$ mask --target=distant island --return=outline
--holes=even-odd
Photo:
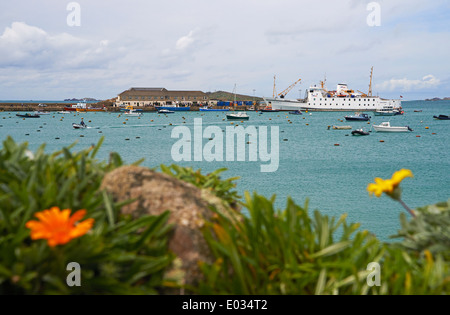
[[[73,98],[71,99],[64,99],[64,101],[71,102],[96,102],[101,101],[93,98],[85,98],[79,99]]]
[[[437,98],[429,99],[425,99],[425,101],[437,101],[446,100],[450,100],[450,97],[446,97],[444,98]]]

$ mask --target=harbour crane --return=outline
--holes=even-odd
[[[286,95],[302,80],[300,79],[298,80],[282,92],[278,94],[278,97],[283,98],[281,99],[285,98]]]

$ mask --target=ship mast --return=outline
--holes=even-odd
[[[372,97],[372,87],[373,71],[373,66],[371,69],[370,81],[369,88],[368,96]]]

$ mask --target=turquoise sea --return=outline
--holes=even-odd
[[[407,134],[372,133],[365,137],[354,137],[350,135],[351,130],[327,130],[330,125],[351,125],[354,129],[364,127],[368,132],[372,126],[364,122],[341,122],[348,113],[331,112],[291,115],[284,113],[249,113],[251,119],[240,126],[278,126],[280,131],[279,168],[276,173],[260,173],[260,165],[264,162],[183,162],[182,165],[201,168],[205,174],[223,166],[229,169],[223,176],[229,177],[240,176],[237,188],[242,195],[244,191],[255,191],[268,197],[277,195],[277,207],[282,208],[290,195],[297,203],[302,204],[309,198],[310,209],[319,209],[324,213],[335,217],[347,212],[349,221],[362,223],[362,228],[370,231],[383,240],[388,240],[390,235],[396,234],[399,227],[399,214],[405,210],[387,197],[378,198],[370,197],[366,190],[367,185],[376,177],[389,178],[394,172],[403,168],[411,169],[416,177],[407,179],[402,183],[404,201],[412,208],[447,200],[450,196],[450,121],[436,121],[432,116],[441,114],[450,115],[450,101],[426,102],[425,101],[403,102],[405,116],[379,117],[370,113],[374,124],[390,120],[391,124],[397,126],[409,125],[415,131]],[[23,120],[12,113],[0,113],[0,138],[2,142],[7,136],[11,136],[18,142],[27,141],[33,151],[45,142],[48,153],[78,141],[75,150],[80,150],[98,142],[101,137],[106,137],[98,158],[107,159],[110,151],[116,151],[129,163],[145,157],[144,166],[156,167],[162,164],[174,164],[171,154],[172,146],[179,140],[170,138],[173,127],[182,125],[193,129],[194,118],[203,118],[203,127],[218,126],[225,129],[231,122],[224,120],[226,112],[181,112],[165,116],[147,112],[141,119],[134,117],[127,118],[117,113],[54,114],[36,119]],[[101,129],[74,130],[71,124],[80,122],[82,116],[87,125]],[[209,139],[203,139],[204,145]],[[417,113],[413,110],[423,110]]]

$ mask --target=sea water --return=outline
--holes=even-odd
[[[279,127],[279,169],[273,173],[261,173],[261,162],[184,162],[178,164],[199,168],[206,174],[222,167],[228,168],[223,177],[241,177],[237,182],[237,190],[242,196],[245,191],[255,192],[268,197],[277,195],[276,206],[282,210],[289,196],[302,206],[307,199],[311,210],[318,209],[325,214],[338,217],[346,213],[350,222],[360,222],[363,229],[368,230],[381,239],[386,241],[399,230],[399,214],[405,211],[399,204],[385,196],[381,198],[370,197],[366,189],[375,177],[390,178],[394,172],[403,168],[412,170],[414,177],[405,179],[402,184],[404,201],[413,208],[448,200],[450,196],[450,121],[437,121],[432,116],[441,114],[450,115],[450,101],[426,102],[425,101],[403,102],[404,116],[382,117],[369,113],[373,125],[389,120],[392,126],[409,126],[415,131],[408,133],[376,133],[367,122],[346,122],[343,117],[353,113],[331,112],[313,112],[300,115],[291,115],[285,112],[265,113],[248,112],[250,120],[242,123],[238,121],[233,123],[244,126]],[[102,136],[106,138],[98,156],[99,159],[108,159],[110,151],[118,152],[128,164],[145,157],[143,166],[157,167],[161,164],[173,165],[172,147],[178,140],[171,137],[174,126],[187,126],[194,132],[194,118],[202,118],[203,127],[218,126],[225,130],[232,122],[226,121],[226,112],[178,112],[171,114],[144,113],[143,118],[129,117],[119,113],[89,113],[53,114],[36,119],[21,119],[11,112],[0,113],[0,137],[2,141],[11,135],[16,142],[28,142],[31,150],[35,150],[45,142],[48,153],[77,142],[74,150],[80,150],[98,142]],[[351,136],[351,130],[327,130],[332,125],[351,125],[352,129],[363,128],[372,133],[368,136],[360,137]],[[97,127],[101,129],[73,130],[72,123],[80,123],[82,117],[89,127]],[[209,139],[203,139],[205,145]]]

